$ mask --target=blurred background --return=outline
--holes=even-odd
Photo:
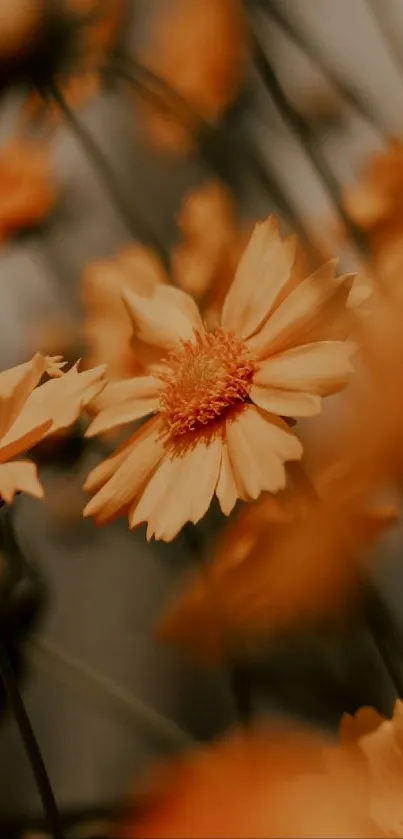
[[[108,71],[89,96],[67,97],[73,117],[34,114],[27,133],[49,141],[51,177],[58,194],[50,215],[28,229],[17,229],[3,239],[0,254],[0,363],[3,368],[25,361],[35,349],[84,356],[82,284],[86,268],[97,260],[111,259],[136,240],[158,248],[165,257],[179,239],[177,219],[185,197],[201,185],[219,179],[231,189],[243,225],[275,211],[286,229],[297,229],[320,253],[340,255],[344,269],[355,269],[363,254],[358,227],[344,230],[342,195],[355,181],[370,156],[403,130],[403,5],[400,0],[255,0],[244,4],[247,19],[258,36],[258,52],[250,34],[240,46],[242,73],[224,103],[205,117],[220,128],[200,149],[183,149],[153,124],[140,86],[149,84],[136,66],[148,66],[163,77],[163,51],[153,45],[155,36],[173,38],[179,78],[191,77],[200,53],[239,49],[235,39],[226,46],[220,34],[200,46],[190,30],[192,15],[185,11],[186,25],[177,40],[169,33],[171,0],[127,0],[122,27],[103,61]],[[101,529],[79,517],[85,495],[78,488],[100,454],[96,446],[79,444],[64,449],[41,469],[48,496],[45,503],[19,496],[11,514],[19,548],[41,574],[47,595],[44,611],[24,646],[23,695],[58,802],[74,836],[75,825],[88,822],[87,836],[95,835],[92,823],[107,817],[131,786],[132,778],[155,758],[194,740],[205,740],[229,727],[237,717],[229,674],[225,668],[206,668],[154,636],[155,623],[189,568],[199,561],[194,548],[207,545],[221,524],[214,509],[194,534],[181,534],[173,544],[146,543],[143,532],[129,533],[125,519]],[[250,697],[257,712],[295,715],[333,729],[343,712],[370,703],[382,711],[390,707],[394,691],[366,631],[359,627],[349,636],[293,638],[262,651],[249,668]],[[0,835],[41,823],[41,808],[30,767],[13,720],[4,714],[0,732]],[[16,136],[22,109],[32,95],[32,60],[22,74],[6,61],[0,115],[0,138],[4,146]],[[398,619],[401,611],[400,533],[396,527],[381,544],[382,562],[378,581]],[[116,73],[118,47],[136,62],[132,86]],[[291,110],[284,108],[263,67],[260,49],[268,59]],[[72,50],[62,77],[81,72],[88,53]],[[322,417],[337,416],[339,400],[331,398]],[[214,74],[201,70],[202,89],[214,84]],[[71,12],[84,13],[91,3],[70,3]],[[8,3],[0,3],[0,28],[9,13]],[[304,117],[300,126],[293,118],[296,112]],[[93,143],[102,155],[94,158]]]

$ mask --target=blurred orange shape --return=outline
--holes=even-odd
[[[5,239],[21,229],[35,225],[45,220],[54,207],[57,199],[58,193],[52,173],[49,146],[44,143],[19,139],[15,139],[2,148],[0,155],[0,239]]]
[[[45,13],[45,0],[15,0],[11,3],[7,0],[0,0],[0,62],[9,60],[30,47],[43,21]]]
[[[238,93],[243,73],[247,50],[246,30],[241,0],[172,0],[163,4],[154,22],[146,54],[143,58],[144,64],[157,75],[189,104],[189,112],[182,108],[175,107],[175,97],[166,96],[166,107],[161,107],[153,101],[146,102],[144,96],[139,103],[146,123],[148,136],[161,148],[175,152],[186,153],[193,144],[192,132],[197,128],[197,115],[209,122],[216,121]],[[169,108],[172,101],[173,111]],[[179,116],[184,113],[184,120]]]
[[[270,728],[261,726],[251,733],[234,735],[180,759],[151,776],[149,797],[145,802],[144,811],[129,817],[118,835],[123,839],[214,839],[244,839],[249,836],[257,839],[311,837],[379,837],[378,829],[369,816],[358,765],[353,768],[347,758],[339,757],[349,774],[344,776],[332,772],[324,765],[323,752],[330,744],[318,735],[296,729],[286,730],[282,725]]]

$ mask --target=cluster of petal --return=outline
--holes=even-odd
[[[144,104],[144,99],[138,103],[142,110],[147,128],[147,134],[159,147],[170,151],[183,153],[188,151],[194,139],[191,135],[197,128],[197,117],[193,120],[191,116],[193,111],[209,122],[217,120],[224,110],[232,101],[239,88],[244,69],[247,47],[245,20],[240,0],[175,0],[162,5],[155,22],[143,61],[148,68],[160,76],[173,91],[180,94],[190,107],[190,112],[183,118],[183,108],[175,108],[176,102],[175,97],[167,97],[167,107],[159,107],[153,102]]]
[[[90,436],[118,428],[150,414],[154,415],[113,455],[90,474],[85,487],[97,493],[84,510],[101,524],[127,511],[130,528],[147,521],[147,538],[173,539],[186,521],[196,522],[206,513],[215,492],[224,514],[229,515],[238,499],[255,500],[263,490],[278,493],[286,484],[285,462],[301,459],[302,445],[283,418],[308,417],[320,412],[321,398],[344,388],[352,370],[350,357],[354,347],[341,336],[338,318],[344,311],[352,281],[351,275],[336,276],[334,262],[330,262],[300,282],[293,273],[296,245],[294,236],[282,241],[275,219],[270,218],[256,226],[224,302],[219,329],[207,333],[194,300],[181,290],[158,283],[145,294],[125,290],[124,297],[132,322],[134,342],[146,348],[150,359],[147,375],[112,384],[104,390],[103,407],[87,431]],[[175,388],[182,410],[172,431],[172,413],[166,410],[168,386],[170,406],[174,404]],[[214,416],[207,420],[206,405],[215,405]],[[191,405],[194,422],[189,426],[187,407]],[[228,336],[227,346],[220,336]]]
[[[11,502],[16,492],[23,491],[37,497],[43,497],[43,489],[39,481],[35,465],[31,462],[14,460],[39,443],[46,437],[66,429],[76,421],[82,410],[106,385],[105,367],[85,372],[79,372],[76,364],[67,373],[62,372],[63,363],[57,358],[49,358],[37,353],[30,361],[0,373],[0,495],[7,502]],[[40,382],[45,373],[52,377],[42,385]]]
[[[24,140],[19,138],[12,141],[1,150],[0,157],[0,241],[10,236],[21,229],[38,224],[44,220],[52,210],[56,202],[57,196],[57,190],[52,176],[49,146],[41,142]]]
[[[118,835],[123,839],[167,839],[171,837],[178,839],[237,839],[244,836],[259,839],[277,839],[281,837],[351,837],[379,837],[378,827],[370,818],[362,788],[363,781],[358,766],[352,772],[349,760],[340,753],[340,766],[346,773],[332,771],[326,760],[326,751],[331,748],[325,739],[308,731],[278,726],[259,727],[246,734],[238,733],[169,763],[147,779],[148,795],[137,813],[129,813]]]

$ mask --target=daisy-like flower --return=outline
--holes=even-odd
[[[49,358],[38,353],[30,361],[0,373],[0,496],[7,502],[11,502],[16,492],[23,491],[37,497],[43,497],[43,489],[39,481],[35,464],[29,461],[14,460],[50,435],[65,430],[76,421],[84,407],[102,390],[106,383],[105,366],[81,373],[75,364],[67,373],[63,373],[60,358]],[[43,384],[38,384],[45,373],[53,377]]]
[[[148,521],[147,538],[172,540],[187,521],[196,522],[206,513],[215,492],[225,516],[231,512],[238,498],[249,500],[257,498],[264,489],[276,493],[286,484],[285,462],[300,459],[303,447],[282,417],[312,416],[320,410],[321,397],[342,389],[351,373],[351,344],[341,340],[327,340],[333,333],[336,308],[345,303],[352,280],[348,276],[335,277],[335,263],[329,263],[301,282],[295,282],[292,272],[296,246],[294,236],[282,242],[274,219],[257,224],[224,303],[220,326],[213,331],[206,331],[194,300],[179,289],[157,284],[148,294],[123,293],[132,321],[135,338],[161,353],[161,362],[150,364],[147,375],[112,384],[105,392],[104,406],[87,431],[90,436],[119,427],[152,413],[153,417],[137,431],[112,456],[93,470],[86,481],[86,489],[98,491],[83,512],[101,524],[126,511],[131,528]]]
[[[0,241],[20,230],[37,224],[45,219],[53,209],[57,198],[57,190],[52,175],[50,160],[49,146],[45,143],[17,138],[5,146],[0,153]]]

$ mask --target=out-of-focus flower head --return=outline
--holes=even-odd
[[[148,782],[149,792],[139,813],[127,817],[126,822],[117,835],[124,839],[186,839],[239,839],[247,836],[256,839],[277,839],[281,837],[329,837],[379,837],[378,827],[370,817],[359,765],[352,767],[349,759],[339,751],[339,768],[345,768],[345,773],[332,771],[326,760],[326,751],[333,749],[328,741],[308,731],[277,726],[257,727],[253,732],[236,734],[184,756],[154,772]]]
[[[256,226],[224,303],[219,327],[206,331],[194,300],[181,290],[160,283],[143,290],[124,291],[124,299],[131,317],[134,339],[154,360],[146,366],[148,374],[112,384],[103,392],[103,407],[87,431],[90,436],[121,427],[150,414],[155,415],[127,440],[124,446],[91,473],[85,487],[97,493],[84,510],[101,524],[127,511],[131,528],[148,521],[147,538],[173,539],[187,520],[196,522],[206,513],[215,492],[225,516],[231,512],[238,498],[252,501],[264,490],[276,493],[286,486],[285,462],[300,459],[303,446],[283,418],[318,414],[322,397],[343,389],[351,374],[352,343],[342,340],[338,315],[343,319],[352,281],[351,275],[336,276],[334,262],[330,262],[302,281],[293,274],[296,246],[295,236],[283,241],[272,217]]]
[[[133,332],[129,314],[121,296],[124,289],[132,289],[139,294],[151,294],[155,285],[167,283],[167,277],[159,260],[152,251],[140,245],[133,245],[120,252],[115,259],[100,260],[89,265],[84,273],[81,291],[81,296],[84,307],[84,316],[83,337],[87,348],[86,365],[90,367],[102,364],[108,364],[108,375],[111,380],[128,378],[141,371],[144,360],[141,352],[142,346],[131,346],[132,332]]]
[[[57,199],[58,193],[52,173],[49,147],[47,143],[16,138],[3,147],[0,152],[0,242],[22,229],[36,225],[45,220],[54,207]]]
[[[43,0],[43,13],[35,46],[23,60],[20,73],[33,90],[24,109],[23,118],[29,122],[45,116],[52,118],[52,123],[60,117],[58,108],[51,99],[52,85],[56,85],[62,94],[68,106],[76,108],[86,103],[101,85],[103,72],[106,66],[108,57],[116,45],[122,29],[127,10],[127,0],[66,0],[56,3],[51,0]]]
[[[0,373],[0,496],[7,502],[11,502],[16,492],[23,491],[37,497],[43,497],[43,489],[39,481],[35,464],[29,461],[14,460],[19,456],[40,443],[44,438],[65,430],[76,421],[84,407],[102,390],[106,382],[105,367],[83,372],[79,372],[76,364],[67,373],[63,373],[63,364],[59,357],[53,358],[44,356],[38,353],[28,362]],[[43,374],[53,377],[44,383],[40,384]]]
[[[396,521],[396,511],[392,505],[371,505],[366,497],[354,488],[354,475],[346,473],[342,482],[324,474],[307,488],[307,479],[276,497],[265,494],[255,504],[244,507],[236,520],[228,525],[219,541],[211,562],[192,581],[161,622],[160,633],[166,639],[186,646],[197,655],[210,660],[220,658],[244,647],[257,646],[272,636],[325,621],[337,621],[341,615],[344,619],[360,590],[364,576],[363,553],[381,533]]]
[[[373,155],[354,185],[348,188],[345,193],[345,206],[354,223],[366,233],[377,275],[392,288],[398,291],[400,286],[403,266],[403,143],[399,140],[393,140],[385,149]]]
[[[235,98],[241,83],[247,51],[247,41],[244,14],[240,0],[172,0],[163,4],[155,19],[146,53],[142,59],[145,66],[156,74],[190,105],[190,115],[186,112],[182,120],[177,109],[171,110],[170,102],[176,99],[166,96],[166,108],[143,96],[139,102],[149,138],[162,149],[180,153],[187,152],[193,146],[194,138],[193,133],[198,127],[198,115],[211,124],[219,119],[225,109]]]
[[[380,836],[399,837],[403,836],[403,805],[401,795],[401,788],[403,776],[403,703],[399,700],[395,705],[393,716],[387,721],[371,708],[360,709],[354,717],[345,716],[342,721],[341,730],[341,740],[345,749],[355,753],[365,771],[371,817],[378,827]]]

